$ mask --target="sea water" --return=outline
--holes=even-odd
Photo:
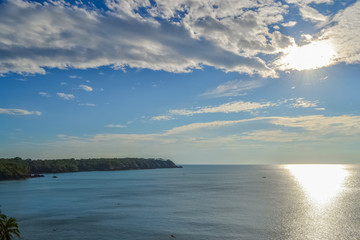
[[[278,165],[249,166],[245,165],[228,166],[200,166],[188,165],[181,169],[162,169],[100,172],[85,172],[56,174],[57,178],[52,178],[53,174],[48,174],[44,177],[25,180],[0,182],[0,208],[2,212],[17,219],[23,240],[28,240],[81,240],[162,240],[171,239],[186,240],[291,239],[360,239],[360,167],[352,165],[296,165],[292,166]]]

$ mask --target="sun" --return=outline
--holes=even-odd
[[[334,61],[336,53],[333,46],[329,40],[317,40],[319,41],[314,41],[305,45],[299,46],[293,46],[286,49],[284,55],[274,63],[282,70],[287,70],[291,69],[300,71],[305,70],[317,69],[331,65]]]

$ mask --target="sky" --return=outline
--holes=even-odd
[[[155,0],[35,1],[9,0],[0,2],[0,157],[16,157],[40,159],[114,157],[150,157],[170,159],[179,164],[271,164],[294,163],[360,163],[360,1],[314,0],[229,0],[225,1],[197,0]]]

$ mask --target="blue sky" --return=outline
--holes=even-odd
[[[188,0],[164,1],[131,0],[125,1],[30,1],[15,0],[0,2],[0,157],[44,158],[133,157],[156,157],[169,158],[180,164],[359,163],[360,127],[360,64],[360,1],[302,0],[264,1],[192,1]]]

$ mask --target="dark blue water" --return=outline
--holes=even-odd
[[[298,173],[283,166],[185,166],[181,169],[166,169],[100,172],[88,172],[57,174],[58,178],[52,178],[51,174],[43,178],[38,178],[21,181],[10,181],[0,182],[0,209],[6,214],[17,218],[23,239],[30,240],[44,239],[49,240],[80,239],[93,240],[97,239],[108,240],[144,240],[181,239],[186,240],[257,239],[360,239],[360,169],[356,166],[348,165],[326,174],[326,170],[317,169],[318,174],[307,175],[307,170]],[[311,182],[307,186],[301,174]],[[324,186],[320,185],[313,189],[319,179]],[[326,199],[319,199],[319,193]]]

